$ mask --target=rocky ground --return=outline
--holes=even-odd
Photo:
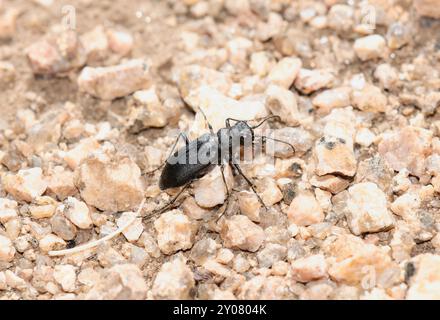
[[[0,279],[0,299],[440,299],[440,103],[440,4],[438,0],[301,1],[279,0],[212,0],[116,1],[0,0]],[[275,160],[260,154],[254,163],[242,166],[269,208],[265,209],[240,176],[228,168],[225,175],[231,194],[229,201],[218,166],[184,193],[173,208],[159,215],[152,215],[180,190],[161,191],[158,186],[159,171],[146,174],[164,162],[179,131],[186,131],[192,139],[208,130],[199,109],[203,110],[215,130],[223,127],[225,118],[254,119],[274,114],[282,119],[265,125],[276,129],[276,136],[294,145],[296,152],[281,144],[275,146]]]

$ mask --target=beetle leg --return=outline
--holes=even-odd
[[[210,131],[211,135],[215,135],[212,125],[210,124],[205,114],[201,108],[198,109],[201,111],[201,112],[205,120],[205,121],[207,124]]]
[[[229,198],[230,194],[230,192],[227,184],[226,179],[224,174],[225,164],[222,164],[220,168],[221,170],[222,177],[226,190],[227,194],[227,198]]]
[[[245,180],[251,188],[256,195],[258,199],[265,209],[267,210],[267,207],[259,195],[256,191],[254,185],[246,176],[243,172],[238,164],[232,164],[238,171],[239,173]]]
[[[170,153],[169,154],[167,158],[168,159],[173,153],[177,145],[180,138],[182,137],[185,141],[187,147],[190,142],[185,132],[180,132],[174,143]],[[150,171],[144,173],[144,175],[149,175],[157,171],[163,167],[165,165],[166,161],[166,159],[160,166]]]

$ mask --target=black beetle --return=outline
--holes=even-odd
[[[266,121],[272,118],[280,118],[277,116],[271,116],[266,118],[261,122],[255,126],[250,126],[247,121],[239,120],[230,118],[226,119],[226,127],[221,129],[215,134],[212,127],[208,122],[205,114],[201,111],[208,125],[210,132],[203,135],[190,142],[184,133],[180,133],[160,175],[159,186],[161,190],[185,186],[167,206],[174,202],[177,198],[191,182],[206,175],[216,165],[220,165],[223,179],[229,196],[229,192],[224,174],[224,169],[225,165],[230,164],[244,178],[265,208],[266,206],[261,198],[256,191],[254,185],[244,174],[239,165],[241,152],[243,147],[253,146],[256,137],[260,137],[264,143],[268,139],[287,144],[295,151],[294,147],[287,142],[276,139],[263,136],[256,136],[253,131],[260,126]],[[184,138],[186,144],[177,151],[172,153],[181,136]],[[237,122],[231,126],[231,121]]]

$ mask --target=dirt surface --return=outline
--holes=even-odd
[[[436,1],[386,0],[354,1],[222,0],[148,1],[0,0],[0,299],[440,299],[440,113],[440,4]],[[277,145],[274,159],[260,154],[260,163],[243,164],[244,173],[252,179],[267,208],[263,207],[239,173],[226,168],[229,199],[218,167],[190,187],[169,210],[153,215],[181,189],[159,190],[160,170],[148,173],[165,161],[178,132],[186,131],[192,139],[208,131],[199,108],[203,110],[217,131],[228,117],[249,120],[275,114],[282,119],[265,125],[276,129],[281,139],[295,146],[295,155],[284,145]],[[93,248],[57,255],[54,251],[80,247],[117,231],[117,235]]]

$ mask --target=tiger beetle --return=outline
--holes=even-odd
[[[261,138],[261,140],[264,144],[268,140],[284,143],[290,146],[295,153],[295,148],[289,143],[278,139],[255,135],[254,130],[259,127],[268,120],[274,118],[280,118],[277,116],[270,116],[265,118],[258,124],[254,126],[250,126],[247,121],[227,118],[225,122],[226,127],[220,129],[215,133],[206,116],[200,108],[200,110],[208,126],[210,132],[202,135],[194,140],[190,141],[184,133],[179,134],[165,163],[151,173],[163,167],[159,181],[159,189],[164,190],[172,188],[183,187],[177,195],[165,206],[159,210],[162,212],[172,204],[192,182],[202,177],[211,171],[216,165],[220,165],[223,181],[229,198],[230,193],[227,185],[224,173],[225,166],[229,165],[241,175],[256,195],[260,203],[267,209],[267,207],[255,189],[254,185],[251,181],[243,172],[239,164],[242,157],[242,152],[253,148],[257,138]],[[173,153],[180,138],[185,139],[185,145],[177,151]],[[231,126],[231,122],[236,122],[232,125]]]

